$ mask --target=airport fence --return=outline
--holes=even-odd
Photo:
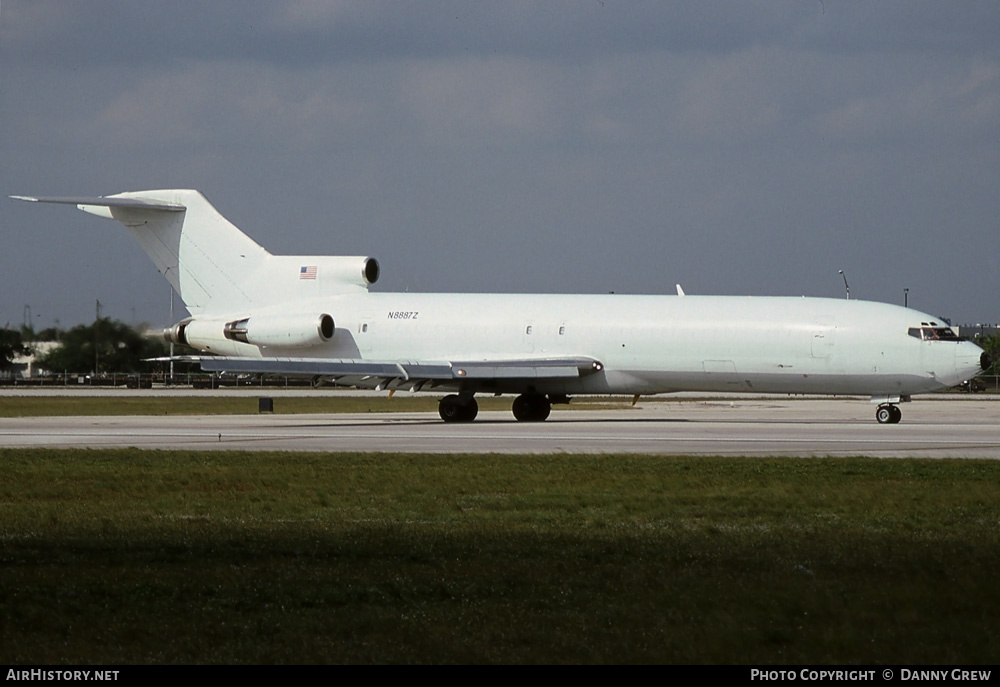
[[[103,375],[95,375],[88,373],[67,373],[35,377],[16,377],[0,378],[0,387],[103,387],[107,388],[120,387],[135,389],[169,386],[184,386],[199,389],[207,389],[241,387],[308,387],[312,385],[311,380],[302,378],[221,375],[204,373],[185,373],[171,377],[161,374],[114,373]]]

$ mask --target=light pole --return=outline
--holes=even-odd
[[[904,307],[908,307],[908,294],[909,288],[905,288],[903,289],[904,293]]]
[[[850,297],[850,291],[849,287],[844,270],[841,269],[837,272],[842,276],[845,285],[846,293],[846,297],[849,301]]]
[[[174,343],[171,337],[169,344],[169,379],[168,386],[173,384],[174,380]],[[174,320],[174,290],[172,284],[170,287],[170,325],[173,326]]]

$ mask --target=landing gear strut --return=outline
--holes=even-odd
[[[902,416],[902,414],[897,405],[885,403],[878,406],[876,410],[876,419],[879,424],[895,424],[899,422]]]
[[[512,406],[512,410],[513,414],[518,421],[527,421],[540,422],[545,420],[549,416],[551,409],[551,403],[546,396],[539,394],[522,394],[515,399]]]
[[[472,422],[476,417],[478,413],[478,405],[473,397],[464,398],[456,393],[443,397],[439,403],[439,415],[446,423],[457,422]]]

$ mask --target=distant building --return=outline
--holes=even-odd
[[[61,344],[57,341],[43,341],[39,342],[25,342],[31,353],[27,356],[15,356],[12,361],[13,365],[7,374],[8,378],[28,378],[47,375],[49,371],[38,367],[37,360],[45,355]]]

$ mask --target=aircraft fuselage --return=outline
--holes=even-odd
[[[601,362],[601,371],[575,378],[537,380],[531,391],[544,394],[651,394],[678,391],[742,391],[903,396],[951,387],[979,373],[981,349],[967,341],[923,340],[908,332],[933,321],[930,315],[888,304],[840,299],[702,296],[357,293],[296,305],[303,313],[328,312],[336,323],[335,335],[322,344],[305,349],[222,342],[212,352],[234,356],[389,359],[434,361],[585,357]],[[464,380],[434,386],[480,392],[525,393],[525,380],[483,382]]]

